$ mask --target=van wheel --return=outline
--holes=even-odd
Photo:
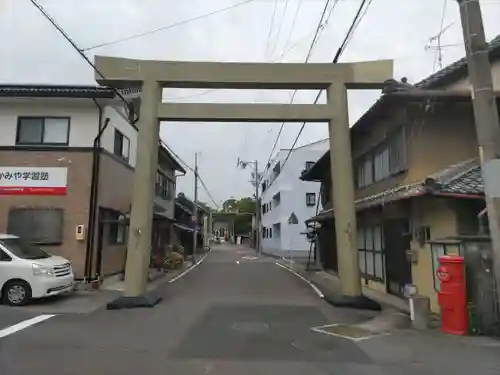
[[[8,282],[3,289],[2,298],[4,304],[12,306],[22,306],[26,304],[31,298],[31,289],[30,285],[26,282],[22,280],[14,280]]]

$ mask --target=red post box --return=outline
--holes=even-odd
[[[436,275],[440,281],[440,291],[438,294],[438,300],[441,310],[441,331],[448,334],[463,335],[467,334],[467,327],[466,290],[464,266],[464,258],[459,256],[451,255],[438,257],[440,265],[436,271]]]

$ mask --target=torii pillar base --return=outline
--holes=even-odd
[[[163,300],[161,297],[154,293],[147,293],[143,295],[130,297],[124,296],[119,297],[113,301],[108,303],[106,307],[107,310],[115,310],[137,308],[151,308],[155,306]]]

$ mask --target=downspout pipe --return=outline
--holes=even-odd
[[[98,127],[99,131],[93,142],[93,152],[91,182],[89,201],[89,215],[87,227],[88,228],[87,233],[88,233],[86,247],[84,277],[86,282],[91,281],[92,277],[92,263],[95,234],[95,225],[97,209],[97,199],[99,182],[100,162],[100,156],[101,138],[111,119],[106,118],[103,125],[103,117],[104,111],[102,106],[94,98],[93,100],[98,110],[98,122],[99,120]]]

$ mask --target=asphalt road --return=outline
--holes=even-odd
[[[100,310],[86,315],[59,315],[0,339],[0,373],[8,375],[41,374],[59,375],[66,374],[82,375],[95,374],[175,374],[184,375],[209,374],[228,375],[283,374],[292,375],[343,374],[416,374],[423,371],[429,374],[460,374],[458,370],[446,371],[441,366],[434,373],[430,365],[416,363],[412,357],[398,364],[386,359],[383,363],[370,353],[386,356],[388,351],[381,348],[383,341],[366,343],[364,347],[351,341],[314,332],[309,328],[337,322],[356,322],[367,318],[366,313],[333,308],[318,297],[308,284],[276,265],[274,260],[269,258],[253,259],[251,250],[226,246],[222,246],[213,250],[200,265],[175,282],[163,284],[157,291],[165,300],[154,309],[144,309],[113,311]],[[9,315],[8,310],[0,309],[0,324],[7,324],[30,317]],[[499,347],[491,355],[495,357]]]

